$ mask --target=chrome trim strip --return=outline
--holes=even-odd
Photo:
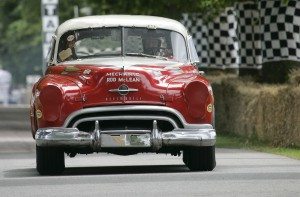
[[[74,112],[69,115],[65,121],[63,127],[67,127],[67,126],[71,121],[76,116],[88,113],[100,112],[117,111],[115,112],[122,111],[143,111],[147,110],[150,111],[163,111],[171,113],[177,116],[182,123],[185,129],[213,129],[213,126],[209,124],[191,124],[187,123],[185,119],[180,112],[172,108],[164,106],[141,105],[121,105],[119,106],[105,106],[99,107],[85,108]]]
[[[175,121],[170,118],[161,116],[102,116],[100,117],[84,118],[79,120],[74,123],[73,128],[76,128],[80,123],[88,121],[105,120],[162,120],[170,122],[173,126],[175,128],[179,128]]]
[[[109,92],[125,92],[123,93],[132,92],[138,92],[138,89],[128,88],[127,90],[117,89],[110,89]]]

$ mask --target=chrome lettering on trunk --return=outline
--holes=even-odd
[[[109,72],[111,73],[106,73],[106,78],[107,76],[106,82],[108,83],[117,82],[124,83],[141,82],[140,74],[139,73],[127,72],[121,73],[123,72]]]
[[[105,100],[108,101],[141,101],[142,99],[142,97],[138,97],[126,96],[120,96],[118,97],[106,97]]]

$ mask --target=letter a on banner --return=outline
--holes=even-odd
[[[41,9],[42,15],[41,13],[42,19],[42,28],[43,44],[42,42],[43,48],[43,71],[45,71],[46,55],[48,53],[51,40],[52,35],[54,34],[59,24],[58,13],[58,0],[41,0]]]

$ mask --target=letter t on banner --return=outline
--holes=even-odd
[[[59,24],[58,11],[58,0],[41,0],[41,7],[42,25],[43,51],[43,71],[45,71],[46,67],[47,57],[49,54],[49,49],[51,44],[52,36],[55,32]]]

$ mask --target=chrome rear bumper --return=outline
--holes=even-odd
[[[216,139],[216,133],[211,125],[206,125],[204,129],[203,125],[199,128],[193,128],[185,129],[177,128],[169,132],[160,132],[157,127],[157,121],[154,119],[152,130],[110,130],[104,131],[99,129],[99,122],[95,120],[95,130],[91,133],[80,131],[76,128],[65,128],[61,127],[45,128],[38,129],[35,137],[37,146],[67,147],[91,147],[94,151],[98,151],[104,148],[118,148],[122,147],[135,148],[151,148],[154,150],[158,150],[165,146],[214,146]]]

